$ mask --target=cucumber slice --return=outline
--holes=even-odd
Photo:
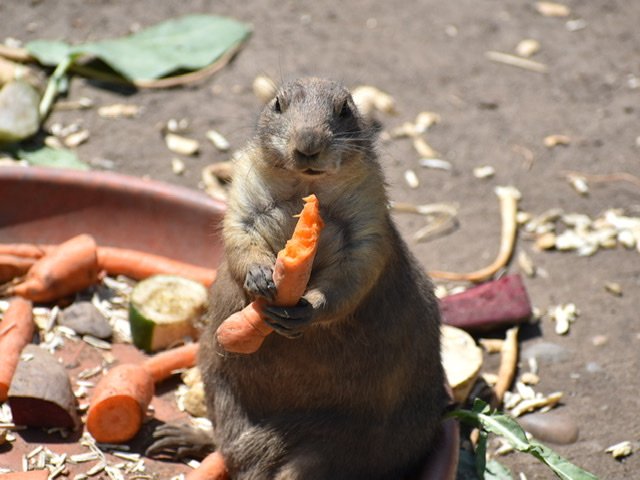
[[[156,275],[139,282],[132,290],[129,307],[129,320],[133,342],[135,346],[148,352],[154,352],[177,343],[186,336],[195,338],[197,334],[196,323],[207,308],[208,300],[207,289],[199,283],[183,277],[172,275]]]

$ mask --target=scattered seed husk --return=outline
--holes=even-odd
[[[406,169],[404,173],[404,177],[405,181],[410,188],[414,189],[419,187],[420,183],[417,175],[414,170],[410,169]]]
[[[216,148],[220,151],[225,152],[230,149],[230,144],[226,138],[221,134],[215,130],[209,130],[206,134],[207,137]]]
[[[440,123],[441,119],[440,115],[436,113],[432,112],[425,111],[419,113],[416,118],[414,125],[415,125],[415,131],[418,133],[423,133],[427,131],[430,127],[436,124]]]
[[[501,52],[493,51],[487,51],[485,54],[488,59],[495,62],[528,70],[539,73],[545,73],[548,71],[548,67],[544,64],[532,60]]]
[[[593,345],[596,346],[601,346],[607,343],[609,338],[605,335],[595,335],[591,340]]]
[[[565,26],[568,31],[573,32],[579,31],[584,29],[588,26],[587,22],[583,19],[579,18],[577,19],[573,19],[566,22]]]
[[[520,41],[516,47],[516,52],[519,56],[527,58],[531,57],[539,51],[541,47],[540,42],[534,39],[525,39]]]
[[[433,215],[456,216],[458,212],[458,205],[447,203],[438,203],[417,205],[405,202],[401,202],[391,201],[388,207],[397,212],[409,213],[413,213],[428,216]]]
[[[111,105],[102,106],[98,110],[98,114],[100,117],[112,119],[117,118],[132,118],[138,115],[140,111],[140,107],[136,105],[130,104],[113,104]]]
[[[392,96],[376,87],[368,85],[364,85],[353,88],[352,93],[352,97],[359,111],[365,116],[369,116],[376,110],[382,113],[393,115],[397,114],[394,100]]]
[[[474,177],[480,179],[484,179],[492,177],[495,175],[495,168],[489,165],[484,165],[486,166],[481,166],[473,168],[473,173]]]
[[[222,182],[210,169],[211,165],[209,165],[202,170],[201,175],[202,180],[204,187],[205,192],[210,196],[215,199],[222,201],[227,201],[227,191]]]
[[[581,195],[588,195],[589,191],[589,187],[586,178],[578,175],[572,174],[568,174],[566,177],[567,181],[569,182],[573,189]]]
[[[85,142],[89,139],[90,134],[88,130],[85,129],[78,131],[69,135],[65,137],[63,141],[66,146],[70,148],[74,148]]]
[[[524,251],[520,251],[517,257],[517,261],[518,265],[521,270],[527,277],[531,278],[535,277],[536,269],[530,256]]]
[[[440,155],[430,146],[424,138],[420,137],[413,138],[413,145],[415,149],[421,157],[426,158],[436,158]]]
[[[548,315],[555,323],[555,332],[560,335],[564,335],[568,333],[570,329],[570,325],[575,322],[579,314],[579,312],[575,304],[571,303],[566,304],[562,304],[550,307],[548,311]]]
[[[458,225],[457,220],[454,216],[441,216],[435,218],[429,223],[415,232],[412,236],[416,242],[423,242],[447,233],[455,229]]]
[[[619,443],[612,445],[606,449],[605,448],[605,453],[610,453],[613,458],[617,459],[627,457],[633,453],[633,449],[632,445],[630,441],[624,441]]]
[[[605,285],[605,290],[609,293],[615,296],[620,297],[623,295],[623,291],[621,286],[619,283],[615,282],[606,282]]]
[[[525,372],[521,374],[520,378],[520,382],[521,382],[525,385],[536,385],[539,383],[540,379],[538,375],[534,373],[530,372]]]
[[[181,175],[185,172],[186,168],[185,164],[180,158],[174,157],[171,160],[171,164],[172,172],[177,175]]]
[[[397,138],[416,137],[419,133],[415,124],[411,122],[403,122],[400,126],[396,127],[389,131],[390,138]]]
[[[419,160],[419,164],[421,167],[440,170],[449,171],[453,170],[453,165],[449,161],[441,159],[435,158],[423,158]]]
[[[515,417],[518,417],[526,413],[543,408],[551,408],[559,403],[563,396],[563,392],[555,392],[545,397],[541,397],[528,400],[522,400],[514,407],[510,410],[510,414]]]
[[[55,149],[60,149],[64,148],[64,146],[61,140],[57,137],[53,135],[47,135],[44,140],[44,144],[49,147]]]
[[[545,137],[543,143],[548,148],[552,148],[559,145],[568,145],[571,143],[571,139],[569,136],[561,134],[553,134]]]
[[[189,156],[194,155],[199,151],[200,146],[198,141],[193,139],[187,138],[183,136],[172,133],[167,133],[165,137],[165,141],[167,146],[172,152],[180,154]]]
[[[82,97],[76,100],[58,100],[53,106],[54,110],[59,111],[66,111],[81,110],[88,109],[93,107],[95,103],[91,98],[87,97]]]
[[[271,79],[265,75],[258,75],[254,80],[252,84],[252,89],[255,96],[261,101],[266,104],[276,95],[277,89],[275,82]]]
[[[173,118],[169,120],[166,125],[165,128],[167,132],[175,133],[179,133],[184,132],[188,129],[189,125],[189,119],[183,118],[178,120]]]
[[[535,4],[536,10],[542,15],[548,17],[565,17],[569,16],[571,12],[569,8],[565,5],[558,3],[552,2],[540,1]]]

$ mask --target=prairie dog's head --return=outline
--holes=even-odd
[[[263,110],[258,120],[258,142],[265,160],[269,165],[291,171],[293,174],[308,178],[318,177],[335,173],[348,163],[356,161],[372,147],[372,130],[359,113],[348,90],[337,82],[316,78],[304,78],[284,84]]]

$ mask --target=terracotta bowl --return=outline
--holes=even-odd
[[[59,243],[79,233],[91,233],[100,245],[134,248],[209,267],[217,267],[222,256],[219,226],[225,210],[225,205],[195,191],[180,187],[114,173],[96,172],[84,172],[56,169],[13,167],[0,167],[0,242]],[[444,432],[439,449],[428,460],[419,480],[454,480],[456,471],[458,451],[458,427],[456,422],[448,421],[444,423]]]

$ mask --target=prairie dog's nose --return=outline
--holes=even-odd
[[[294,154],[301,159],[311,160],[317,157],[328,145],[328,136],[323,132],[313,129],[304,129],[297,131],[294,140]]]

